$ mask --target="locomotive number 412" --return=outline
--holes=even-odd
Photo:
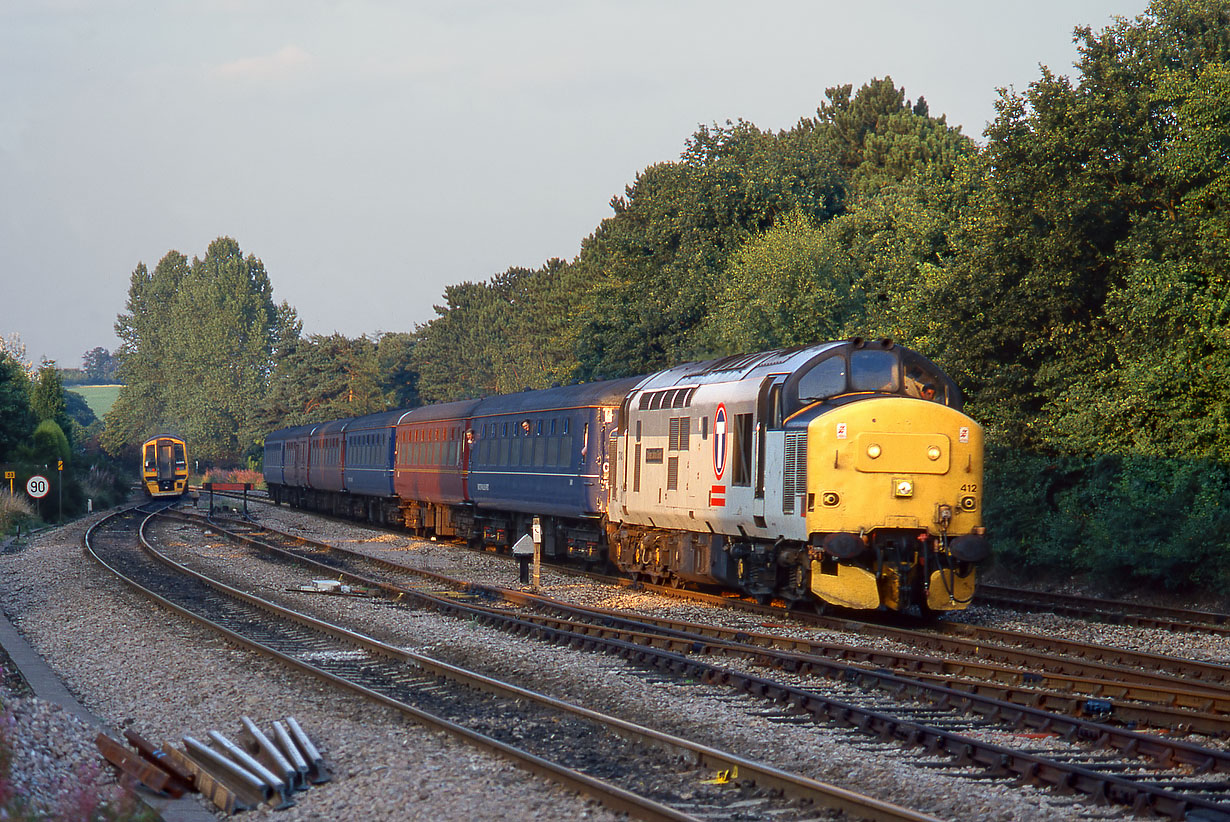
[[[963,492],[977,492],[978,488],[977,484],[966,484],[961,486],[960,490]]]

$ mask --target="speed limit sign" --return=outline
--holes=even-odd
[[[49,491],[49,482],[45,477],[38,475],[33,475],[29,479],[26,486],[27,493],[32,497],[36,499],[40,499],[46,496]]]

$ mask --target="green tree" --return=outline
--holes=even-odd
[[[71,447],[67,436],[61,427],[52,419],[45,419],[40,422],[35,429],[31,439],[30,455],[34,462],[46,466],[53,472],[56,468],[58,460],[63,460],[66,465],[71,461]]]
[[[408,408],[420,405],[418,386],[418,374],[413,365],[413,353],[417,340],[414,334],[402,332],[387,332],[379,336],[377,343],[377,367],[385,397],[385,404],[391,408]]]
[[[30,407],[29,392],[29,383],[24,366],[5,351],[0,350],[0,460],[11,459],[17,447],[27,441],[33,430],[36,421]]]
[[[726,354],[800,345],[839,336],[854,306],[853,285],[858,276],[846,251],[831,242],[826,233],[799,209],[784,215],[775,227],[749,240],[733,257],[725,275],[726,285],[708,321],[712,328],[707,332],[716,352]]]
[[[375,413],[388,407],[379,373],[376,344],[364,337],[351,340],[338,333],[329,336],[313,335],[290,343],[278,359],[258,423],[264,432],[279,427]]]
[[[294,311],[285,303],[273,304],[272,287],[261,261],[251,254],[245,257],[236,241],[225,236],[212,242],[203,258],[195,258],[190,265],[179,252],[169,252],[151,275],[140,264],[132,277],[127,312],[117,319],[117,332],[123,342],[119,355],[123,389],[108,416],[103,445],[113,455],[137,443],[157,429],[169,429],[184,435],[202,460],[236,461],[263,436],[259,412],[278,350],[298,337],[301,326]]]
[[[106,348],[96,347],[84,353],[82,363],[82,370],[86,379],[90,380],[92,384],[108,384],[115,379],[118,364],[113,356]]]
[[[573,354],[576,330],[573,319],[583,296],[582,274],[576,267],[559,260],[551,260],[538,270],[511,268],[485,283],[466,283],[445,288],[446,305],[434,307],[438,316],[417,330],[410,363],[418,378],[416,388],[426,402],[437,402],[545,387],[568,381],[575,366]]]
[[[107,452],[115,456],[133,448],[158,429],[180,430],[183,421],[172,417],[168,410],[166,384],[179,378],[172,348],[176,342],[177,327],[171,314],[182,284],[189,272],[189,263],[184,254],[170,250],[150,272],[143,262],[138,264],[131,277],[125,312],[116,317],[115,331],[122,344],[116,353],[118,376],[124,385],[111,409],[107,413],[101,442]]]
[[[30,406],[38,421],[53,420],[63,432],[71,431],[71,420],[67,413],[67,403],[59,371],[56,367],[55,362],[44,359],[31,386],[30,395]]]

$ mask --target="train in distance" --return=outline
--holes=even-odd
[[[182,496],[186,492],[188,477],[188,468],[186,444],[184,439],[174,434],[160,433],[149,438],[142,443],[140,451],[142,463],[141,468],[142,484],[146,494],[152,498],[165,498]]]
[[[265,439],[265,478],[274,501],[499,548],[510,545],[540,519],[543,553],[547,558],[610,565],[641,580],[732,589],[767,601],[778,597],[794,604],[931,613],[963,609],[972,600],[977,566],[991,552],[982,522],[983,429],[963,411],[957,385],[929,359],[892,341],[852,339],[685,364],[642,376],[454,402],[280,429]]]

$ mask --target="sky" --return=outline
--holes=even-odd
[[[892,0],[582,0],[527,2],[512,0],[0,0],[0,338],[20,333],[29,360],[54,359],[60,367],[80,367],[82,353],[97,346],[117,350],[114,325],[139,262],[152,269],[169,250],[202,257],[212,239],[228,235],[264,262],[278,300],[296,307],[307,334],[371,335],[413,329],[431,319],[447,284],[488,279],[512,266],[537,268],[551,258],[571,259],[641,169],[677,159],[698,126],[743,118],[763,129],[786,129],[817,111],[826,88],[886,77],[977,139],[993,116],[998,87],[1024,91],[1044,66],[1072,76],[1075,26],[1099,28],[1144,12],[1146,0],[1036,0],[1030,3]]]

